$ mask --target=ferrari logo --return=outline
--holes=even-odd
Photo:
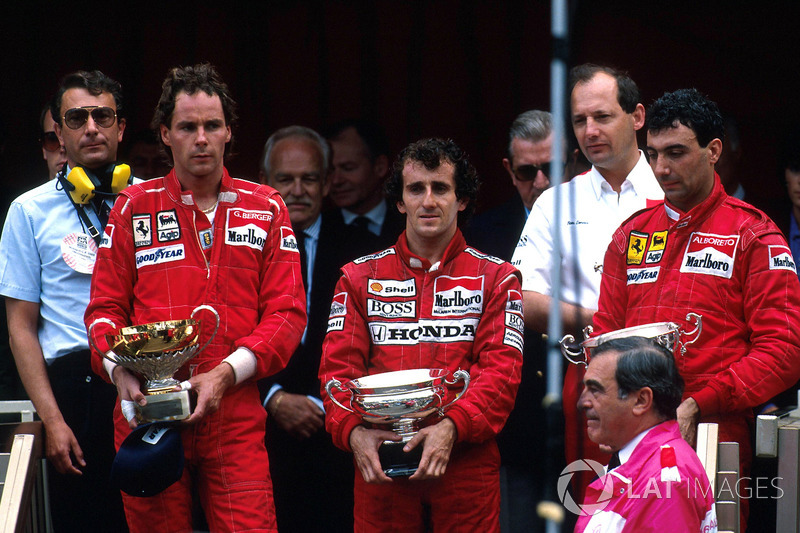
[[[627,253],[627,265],[638,265],[642,263],[647,245],[649,234],[640,232],[632,231],[629,237],[629,241]]]

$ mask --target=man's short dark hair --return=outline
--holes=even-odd
[[[107,76],[99,70],[92,71],[78,71],[68,74],[60,81],[59,88],[50,105],[51,114],[55,122],[60,125],[62,124],[61,107],[64,93],[68,90],[77,88],[87,90],[92,96],[98,96],[103,93],[110,93],[114,98],[118,120],[124,116],[123,102],[122,97],[122,87],[120,83]]]
[[[458,223],[461,227],[468,221],[474,209],[480,182],[476,170],[458,145],[452,139],[429,138],[420,140],[409,145],[400,153],[395,161],[390,175],[385,185],[385,190],[388,201],[393,206],[402,201],[403,183],[403,169],[407,161],[414,161],[423,164],[427,170],[434,170],[444,163],[450,163],[454,168],[455,191],[457,199],[467,199],[466,208],[458,213]]]
[[[725,130],[723,118],[716,103],[710,100],[696,89],[692,88],[666,93],[652,103],[646,114],[646,128],[648,132],[657,132],[676,127],[679,122],[694,132],[700,147],[706,147],[713,139],[717,138],[723,141]]]
[[[228,87],[214,67],[208,63],[203,63],[192,66],[176,67],[170,70],[162,84],[162,93],[156,106],[153,118],[151,122],[151,128],[160,133],[160,125],[170,128],[177,98],[180,92],[184,92],[188,95],[194,95],[199,91],[203,91],[210,96],[219,95],[226,124],[233,128],[238,118],[236,112],[236,103],[232,97]],[[162,148],[172,162],[172,156],[170,148],[164,144],[159,133],[159,138]],[[225,155],[230,155],[233,144],[233,135],[226,147]]]
[[[619,352],[615,377],[618,387],[618,397],[622,398],[644,387],[649,387],[653,392],[653,402],[656,410],[664,419],[676,419],[676,408],[680,405],[684,388],[684,382],[677,369],[673,355],[668,349],[649,338],[635,336],[606,341],[595,348],[592,353],[592,359],[609,352]]]
[[[376,123],[363,119],[344,119],[323,130],[322,135],[329,141],[337,139],[346,129],[353,128],[365,144],[367,148],[369,161],[374,162],[380,155],[390,156],[388,139],[383,129]]]
[[[570,95],[578,83],[586,83],[593,79],[595,75],[602,73],[606,74],[614,78],[617,84],[618,92],[617,99],[620,106],[625,112],[629,114],[634,112],[641,99],[640,92],[637,85],[628,74],[629,73],[608,66],[604,66],[590,63],[586,63],[572,68],[570,72]]]

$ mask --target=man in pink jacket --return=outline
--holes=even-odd
[[[583,389],[578,406],[586,414],[589,439],[614,453],[604,475],[597,478],[588,487],[575,531],[607,532],[648,531],[717,532],[717,522],[710,482],[694,450],[682,439],[676,419],[676,410],[681,401],[683,383],[671,352],[650,340],[640,337],[630,337],[606,342],[595,348],[583,381]]]

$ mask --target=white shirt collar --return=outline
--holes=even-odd
[[[620,465],[625,464],[630,458],[632,454],[636,447],[653,428],[653,427],[647,429],[640,433],[630,441],[622,448],[618,452],[619,457],[620,461]]]

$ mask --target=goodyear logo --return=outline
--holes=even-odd
[[[628,269],[627,274],[627,285],[654,283],[658,278],[660,270],[660,266],[658,267],[651,267],[635,269]]]
[[[154,265],[181,260],[185,259],[184,247],[182,243],[177,245],[168,246],[157,248],[153,248],[146,250],[136,252],[135,257],[137,269],[146,266]]]
[[[353,263],[355,264],[359,264],[374,260],[380,259],[389,255],[393,255],[396,253],[394,248],[389,248],[380,252],[364,256],[354,260]]]

